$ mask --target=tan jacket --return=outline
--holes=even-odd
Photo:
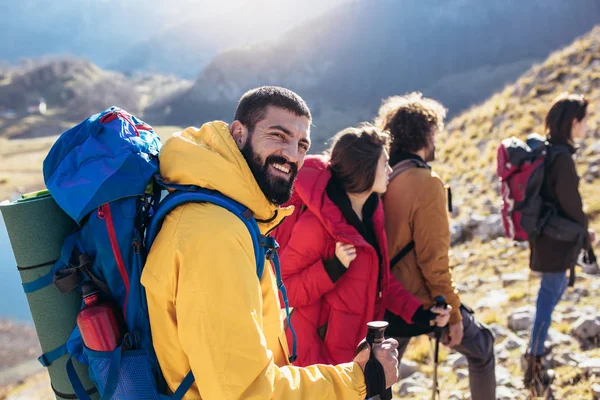
[[[446,191],[440,177],[429,169],[415,167],[406,170],[392,179],[389,184],[384,199],[384,207],[390,259],[400,252],[413,239],[416,245],[405,257],[392,267],[393,273],[406,289],[420,299],[428,307],[434,304],[433,298],[440,295],[444,296],[453,309],[449,323],[454,323],[462,320],[459,310],[460,301],[450,269],[448,253],[450,245],[450,235],[447,208]]]

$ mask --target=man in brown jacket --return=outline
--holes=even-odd
[[[375,122],[380,128],[389,132],[391,136],[390,164],[393,169],[387,191],[383,200],[386,219],[386,231],[389,243],[389,251],[392,269],[395,276],[407,290],[417,296],[426,305],[433,305],[435,296],[443,295],[452,307],[449,328],[441,341],[466,356],[469,366],[470,387],[473,400],[495,400],[495,382],[494,336],[490,330],[474,318],[472,311],[462,305],[450,270],[448,253],[450,240],[446,192],[443,182],[427,163],[434,159],[436,133],[442,129],[446,110],[441,104],[418,93],[408,95],[391,97],[383,103]],[[391,323],[386,334],[396,337],[399,343],[398,350],[401,358],[412,336],[432,331],[419,331],[387,312],[386,319]]]

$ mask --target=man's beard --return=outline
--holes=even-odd
[[[285,158],[274,155],[267,157],[264,163],[259,155],[255,153],[249,139],[241,150],[241,152],[249,166],[252,173],[260,188],[268,200],[276,205],[280,205],[286,203],[291,197],[293,190],[293,185],[298,172],[297,164],[288,162]],[[271,174],[269,168],[271,164],[287,165],[290,169],[289,180]]]

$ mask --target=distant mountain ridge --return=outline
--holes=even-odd
[[[566,2],[559,0],[544,0],[488,2],[473,0],[448,0],[429,7],[420,0],[379,0],[375,2],[357,1],[346,4],[289,32],[275,43],[231,50],[219,55],[201,72],[192,88],[182,95],[148,109],[161,123],[198,124],[210,119],[231,120],[235,102],[246,89],[265,84],[274,84],[288,87],[298,92],[308,101],[315,118],[315,135],[320,145],[340,128],[372,118],[383,97],[408,91],[420,90],[443,101],[453,115],[484,99],[527,70],[532,63],[591,29],[600,19],[600,2],[593,0]]]

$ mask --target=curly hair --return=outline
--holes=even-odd
[[[378,164],[381,154],[389,147],[389,135],[369,124],[362,124],[358,127],[346,128],[335,135],[329,152],[330,156],[330,167],[333,176],[341,182],[345,190],[350,193],[362,193],[371,189],[374,183]]]
[[[447,111],[443,105],[432,99],[424,97],[420,92],[414,92],[403,96],[393,96],[383,100],[374,123],[379,129],[389,132],[391,139],[391,146],[390,155],[402,151],[414,153],[419,151],[427,146],[431,135],[443,129],[444,121]]]

